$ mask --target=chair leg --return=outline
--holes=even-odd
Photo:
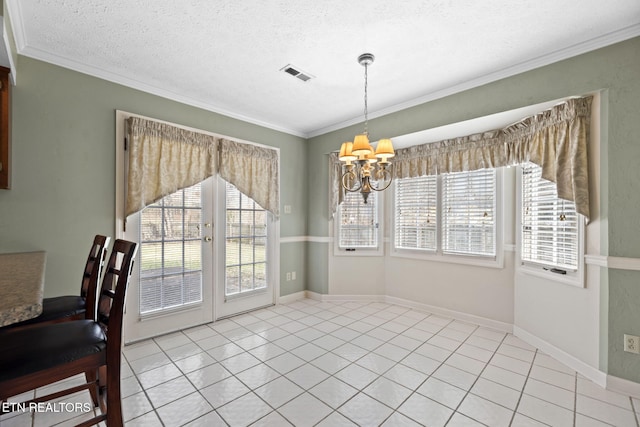
[[[107,386],[107,369],[106,365],[104,365],[98,368],[98,381],[100,392],[102,393]]]
[[[124,423],[123,419],[121,401],[121,385],[120,372],[112,372],[107,378],[107,410],[106,412],[107,420],[106,424],[110,427],[122,427]]]
[[[96,370],[91,370],[86,372],[85,371],[85,376],[87,384],[90,384],[88,388],[95,408],[99,406],[99,389],[98,376]]]
[[[108,405],[107,401],[108,391],[108,381],[107,370],[106,365],[102,365],[104,366],[99,367],[97,372],[98,374],[98,385],[99,399],[100,409],[103,414],[107,414]]]

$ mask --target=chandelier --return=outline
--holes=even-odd
[[[359,191],[362,195],[365,205],[371,191],[383,191],[391,185],[392,177],[389,166],[392,164],[387,160],[395,155],[391,139],[380,139],[375,150],[370,143],[368,136],[368,94],[367,90],[368,82],[368,66],[374,62],[374,54],[364,53],[358,57],[358,62],[365,67],[364,80],[364,111],[365,121],[364,132],[355,136],[354,141],[343,142],[340,151],[339,160],[344,162],[343,168],[344,172],[341,178],[341,185],[346,191],[353,192]]]

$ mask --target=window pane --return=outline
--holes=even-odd
[[[343,203],[339,207],[338,219],[339,223],[339,248],[378,248],[378,220],[377,209],[378,197],[377,193],[373,192],[368,196],[368,203],[364,203],[362,195],[357,192],[346,192]]]
[[[522,166],[522,223],[521,254],[522,260],[558,268],[576,271],[578,267],[579,241],[578,230],[578,215],[575,210],[575,203],[558,198],[555,184],[541,178],[542,167],[529,163]]]
[[[266,264],[267,260],[266,252],[267,234],[267,212],[260,208],[253,200],[242,194],[232,184],[226,183],[226,198],[227,206],[226,216],[227,220],[225,249],[226,253],[226,274],[225,295],[228,296],[256,290],[266,288],[267,284]]]
[[[437,247],[437,176],[426,176],[424,177],[400,179],[396,181],[395,194],[394,239],[395,248],[403,249],[414,249],[435,251]]]
[[[175,240],[176,239],[182,239],[183,235],[183,224],[182,209],[171,209],[165,208],[163,212],[164,216],[163,223],[164,230],[163,231],[165,239]]]
[[[201,186],[198,184],[190,188],[181,190],[164,198],[155,204],[147,207],[140,213],[140,305],[139,309],[141,314],[152,312],[202,301],[202,283],[201,234]]]
[[[443,240],[442,245],[444,253],[487,256],[496,256],[495,226],[496,174],[494,168],[476,171],[446,174],[442,176],[442,214]]]

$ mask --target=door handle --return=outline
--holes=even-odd
[[[202,239],[206,242],[210,242],[212,241],[212,237],[208,236],[206,236]]]

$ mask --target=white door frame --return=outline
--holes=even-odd
[[[125,239],[125,228],[126,222],[124,214],[126,191],[126,171],[128,162],[125,149],[125,120],[130,117],[139,117],[149,120],[165,123],[192,131],[223,138],[228,138],[247,143],[266,147],[277,150],[279,156],[279,148],[258,144],[248,141],[243,141],[231,137],[180,125],[116,109],[115,113],[116,131],[115,139],[116,153],[115,178],[116,182],[115,213],[115,238]],[[270,258],[268,279],[272,288],[272,304],[278,304],[280,292],[280,220],[269,213],[269,218],[271,228],[268,240]],[[220,240],[224,241],[224,223],[217,222],[219,213],[223,209],[217,209],[214,201],[214,246],[214,251]],[[215,282],[219,283],[218,274],[220,259],[214,255],[213,289],[217,287]],[[214,320],[233,315],[219,313],[214,302],[211,311]],[[127,299],[131,301],[127,305],[129,309],[125,308],[125,314],[132,311],[131,304],[133,299],[130,294]],[[126,326],[124,333],[125,343],[133,341],[126,338],[133,334],[127,332]],[[195,322],[194,325],[207,322],[199,319],[200,323]],[[220,234],[219,228],[222,232],[222,239],[216,234]],[[216,228],[215,224],[222,224]],[[224,272],[224,261],[223,266],[221,271]],[[212,298],[216,298],[214,291]],[[143,339],[143,336],[134,339]],[[215,193],[213,199],[216,200]]]

